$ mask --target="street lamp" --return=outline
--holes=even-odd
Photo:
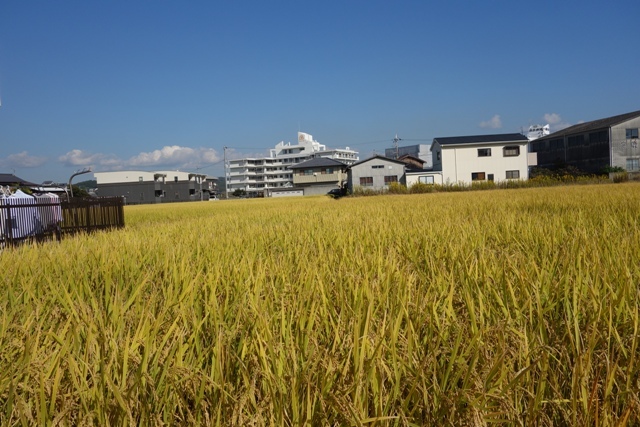
[[[73,197],[72,179],[76,176],[79,175],[89,173],[91,172],[91,168],[84,168],[84,169],[80,171],[76,171],[74,174],[73,173],[69,179],[68,184],[68,185],[70,192],[71,197]]]

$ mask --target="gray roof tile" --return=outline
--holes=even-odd
[[[546,140],[561,137],[568,135],[589,132],[595,130],[607,128],[637,117],[640,117],[640,111],[635,111],[633,112],[627,113],[606,118],[591,121],[574,125],[551,134],[535,140],[535,141]]]
[[[467,136],[445,137],[434,138],[434,142],[437,142],[441,145],[471,144],[502,142],[524,142],[528,141],[527,137],[519,133],[511,133],[507,134],[479,135]]]
[[[317,167],[346,167],[347,165],[339,161],[329,158],[321,157],[317,157],[301,163],[295,165],[289,166],[289,169],[316,168]]]

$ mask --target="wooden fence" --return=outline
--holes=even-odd
[[[21,199],[0,199],[0,247],[16,245],[26,241],[34,241],[59,240],[63,237],[81,232],[89,233],[93,231],[124,227],[124,199],[120,197],[106,197],[89,199],[73,198],[67,201],[61,201],[49,198]]]

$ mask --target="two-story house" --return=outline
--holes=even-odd
[[[528,140],[526,136],[518,133],[505,134],[447,137],[434,138],[431,148],[433,157],[433,173],[427,174],[436,178],[431,182],[443,184],[470,183],[476,181],[499,181],[513,179],[528,179],[528,167],[534,162],[529,160],[528,151]]]
[[[605,167],[619,167],[631,172],[640,172],[640,110],[624,114],[577,124],[554,133],[537,139],[531,142],[531,151],[537,154],[539,166],[552,169],[558,166],[569,165],[590,173],[601,173]]]
[[[330,158],[318,157],[289,167],[293,175],[293,186],[297,189],[302,189],[304,195],[325,194],[332,190],[343,188],[347,181],[347,165],[339,161]]]

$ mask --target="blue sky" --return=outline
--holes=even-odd
[[[198,170],[215,176],[222,175],[223,146],[228,146],[230,156],[264,154],[280,141],[295,141],[298,130],[312,134],[315,139],[331,148],[352,147],[364,158],[391,146],[396,132],[405,145],[430,142],[434,137],[515,132],[532,124],[551,123],[552,129],[640,109],[640,1],[447,1],[222,1],[4,1],[0,7],[0,170],[34,182],[46,180],[66,181],[73,172],[89,166],[95,171],[126,169],[155,170]]]

